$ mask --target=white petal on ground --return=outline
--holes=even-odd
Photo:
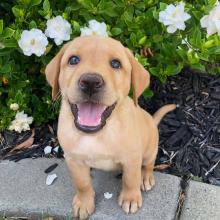
[[[60,146],[56,146],[53,150],[54,152],[58,153],[59,147]]]
[[[46,185],[51,185],[55,180],[56,178],[57,180],[57,175],[55,174],[49,174],[47,177],[46,181]]]
[[[113,195],[112,193],[106,192],[104,194],[104,198],[107,199],[111,199]]]
[[[52,147],[50,146],[46,146],[44,149],[44,151],[45,155],[50,154],[52,149]]]

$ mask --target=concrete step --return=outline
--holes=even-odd
[[[189,187],[187,191],[187,195],[182,212],[181,219],[182,220],[220,220],[220,187],[202,183],[193,181],[191,181],[189,185]]]
[[[43,158],[39,159],[26,159],[17,163],[6,161],[0,161],[0,215],[5,216],[28,216],[28,217],[40,219],[46,216],[50,216],[62,219],[71,219],[72,215],[71,204],[74,192],[68,172],[64,161],[60,159],[50,159]],[[137,219],[160,220],[173,220],[176,212],[180,187],[179,185],[180,179],[174,176],[155,172],[156,182],[156,186],[150,191],[146,193],[143,193],[144,199],[142,208],[135,214],[126,215],[117,204],[117,198],[119,194],[121,186],[121,180],[116,177],[117,173],[111,172],[94,171],[92,173],[94,186],[96,193],[96,212],[89,218],[91,219],[102,220],[100,219],[110,220]],[[50,186],[46,186],[46,180],[47,174],[44,173],[44,170],[54,163],[59,163],[58,167],[51,173],[56,173],[58,177],[54,183]],[[111,199],[104,199],[104,192],[114,193]]]

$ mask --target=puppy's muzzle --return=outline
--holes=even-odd
[[[104,81],[101,75],[94,73],[86,73],[81,76],[78,82],[79,88],[81,91],[90,97],[94,94],[100,92],[102,89],[104,85]]]
[[[105,105],[102,101],[105,83],[102,76],[96,73],[85,73],[79,78],[78,83],[78,87],[81,92],[81,101],[76,103],[69,102],[74,119],[75,126],[80,130],[87,133],[97,132],[105,126],[107,120],[110,116],[116,105],[116,102],[109,106]]]

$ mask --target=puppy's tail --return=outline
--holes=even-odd
[[[162,107],[154,113],[153,117],[156,124],[158,125],[163,117],[169,112],[175,109],[176,109],[177,105],[175,104],[169,104],[167,105],[166,105]]]

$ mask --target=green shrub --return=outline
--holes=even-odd
[[[44,72],[45,66],[61,47],[56,45],[53,40],[48,38],[49,43],[46,51],[43,56],[25,56],[18,44],[22,31],[37,28],[44,32],[46,28],[46,23],[48,19],[60,15],[70,23],[72,30],[71,39],[80,35],[80,28],[88,25],[88,21],[92,19],[106,23],[109,35],[119,40],[133,51],[140,62],[154,75],[164,82],[168,76],[177,74],[185,67],[212,74],[220,73],[219,61],[220,57],[220,29],[218,34],[212,34],[207,37],[206,29],[201,27],[200,20],[204,15],[208,14],[215,6],[217,0],[204,0],[186,1],[185,10],[192,18],[185,20],[186,30],[178,30],[173,33],[168,33],[167,28],[163,23],[159,22],[159,13],[166,9],[167,5],[172,3],[175,4],[179,2],[164,0],[163,2],[156,0],[116,0],[112,1],[102,0],[80,0],[76,1],[72,0],[21,0],[13,1],[1,0],[0,7],[0,50],[0,130],[7,128],[17,113],[9,108],[12,103],[17,103],[19,106],[19,111],[23,111],[34,118],[35,125],[39,125],[45,123],[56,117],[58,109],[52,102],[50,89],[46,82]],[[151,48],[146,51],[144,56],[139,52],[144,48]]]

